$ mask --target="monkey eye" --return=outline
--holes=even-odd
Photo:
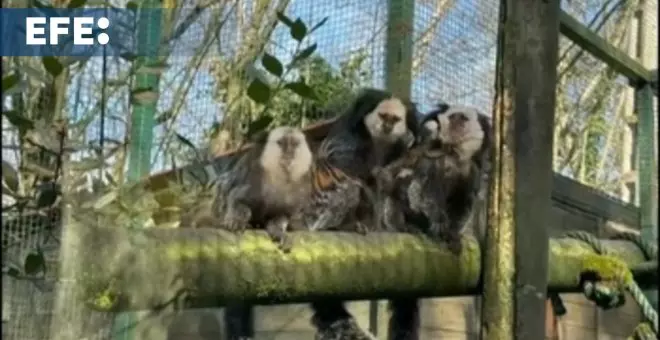
[[[292,147],[295,147],[299,145],[301,143],[296,139],[292,139],[290,143]]]
[[[449,118],[451,121],[455,121],[464,122],[468,121],[468,117],[463,113],[458,112],[451,115]]]
[[[379,113],[378,114],[380,119],[384,121],[388,121],[394,123],[395,123],[401,120],[402,119],[398,116],[385,112],[381,112]]]
[[[286,142],[284,139],[279,139],[278,141],[277,139],[277,144],[280,146],[284,146]]]

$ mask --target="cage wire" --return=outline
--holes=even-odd
[[[285,124],[303,126],[332,117],[359,86],[384,87],[388,2],[383,0],[336,0],[313,3],[309,0],[272,0],[263,8],[260,1],[181,1],[175,8],[164,11],[163,31],[167,66],[161,76],[151,159],[153,173],[184,165],[199,157],[211,157],[233,148],[247,133],[251,122],[266,114],[273,118],[271,126]],[[19,70],[29,80],[23,91],[4,98],[5,108],[26,113],[30,119],[44,120],[54,110],[56,98],[64,92],[64,112],[68,121],[68,137],[77,150],[71,154],[69,178],[77,179],[63,190],[78,197],[110,184],[123,182],[128,165],[127,156],[131,106],[129,99],[132,82],[131,62],[120,57],[95,57],[70,70],[68,86],[54,89],[48,76],[36,77],[34,73],[44,74],[39,58],[3,58],[3,77],[9,69]],[[22,167],[29,160],[52,170],[54,157],[27,150],[17,131],[3,116],[3,174],[7,163],[13,167],[21,180],[14,193],[3,190],[3,336],[9,339],[51,339],[54,292],[58,290],[65,301],[73,284],[56,281],[60,228],[58,203],[54,209],[8,209],[17,202],[12,196],[36,196],[35,175]],[[413,38],[412,98],[424,112],[439,102],[474,106],[490,115],[493,97],[499,0],[417,0],[414,5]],[[617,196],[622,175],[622,150],[614,150],[624,137],[620,127],[632,112],[628,86],[605,66],[563,37],[560,43],[560,54],[557,112],[555,170]],[[586,24],[599,25],[598,34],[625,51],[641,39],[630,37],[634,20],[646,24],[643,54],[657,65],[657,1],[570,1],[563,2],[563,8]],[[317,92],[318,102],[313,104],[285,89],[275,90],[266,110],[249,100],[245,89],[255,77],[277,89],[282,82],[263,67],[261,59],[265,51],[287,66],[297,52],[316,44],[313,54],[287,71],[283,81],[305,80]],[[108,339],[111,327],[110,316],[78,311],[64,318],[82,324],[88,339]],[[46,278],[31,280],[9,278],[6,271],[13,265],[23,272],[26,255],[41,247],[46,259]],[[278,9],[294,20],[299,17],[310,29],[321,22],[325,23],[298,44],[275,14]],[[188,338],[218,331],[220,314],[208,310],[196,330],[170,329],[169,334]],[[586,170],[582,164],[596,165],[609,171]],[[645,20],[639,20],[638,4],[644,4]],[[126,7],[126,1],[111,1],[117,7]],[[44,230],[52,230],[55,237],[48,238]],[[13,245],[8,242],[16,237],[21,241]],[[588,129],[588,139],[579,138]],[[318,108],[333,108],[327,112]]]
[[[607,65],[566,38],[561,37],[559,46],[557,100],[555,127],[554,170],[559,173],[614,197],[635,204],[635,136],[635,91],[624,77],[616,73]],[[657,0],[616,1],[603,0],[593,1],[562,1],[562,9],[614,46],[638,61],[647,68],[654,69],[657,64]]]

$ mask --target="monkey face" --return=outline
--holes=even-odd
[[[439,122],[434,117],[428,120],[423,123],[421,132],[421,136],[422,142],[427,142],[432,141],[439,140]]]
[[[399,98],[389,98],[380,102],[371,112],[367,113],[364,119],[364,124],[372,137],[381,141],[394,142],[406,137],[408,131],[406,119],[407,115],[407,109],[404,103]]]
[[[444,112],[437,115],[437,120],[439,128],[438,134],[438,138],[442,143],[455,147],[462,159],[469,159],[481,149],[484,142],[485,134],[484,128],[481,123],[482,116],[475,108],[455,106],[457,107],[450,107]]]
[[[261,156],[261,164],[265,169],[270,171],[285,172],[291,180],[297,180],[310,171],[312,163],[312,154],[305,137],[302,131],[294,127],[282,126],[274,129],[269,133]]]

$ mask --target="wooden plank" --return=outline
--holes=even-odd
[[[479,340],[479,333],[467,333],[465,332],[452,330],[422,329],[420,333],[420,340],[435,340],[439,339],[446,340]]]
[[[452,297],[450,298],[442,298],[422,299],[420,303],[421,327],[426,330],[446,330],[467,333],[479,333],[480,310],[480,306],[478,297]]]
[[[576,340],[599,340],[598,334],[595,330],[588,328],[581,327],[576,325],[572,325],[564,324],[562,319],[558,325],[558,329],[559,339]]]
[[[552,199],[556,204],[572,208],[591,215],[600,217],[605,220],[620,223],[633,228],[639,228],[639,210],[635,205],[624,202],[614,197],[608,195],[594,188],[592,188],[566,177],[555,173],[553,179]]]
[[[638,62],[620,50],[613,46],[603,38],[599,36],[581,23],[565,11],[561,11],[559,16],[560,18],[560,32],[582,48],[613,68],[615,70],[628,78],[634,83],[639,84],[652,81],[653,76],[651,71],[647,69]]]
[[[500,30],[498,52],[495,110],[493,115],[494,135],[494,164],[488,210],[489,214],[485,252],[482,333],[486,339],[500,340],[509,339],[543,339],[545,335],[545,307],[548,282],[548,226],[537,221],[547,221],[551,216],[553,127],[554,123],[559,31],[559,1],[537,2],[502,0],[500,8]]]

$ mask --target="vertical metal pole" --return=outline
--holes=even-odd
[[[638,117],[637,132],[637,153],[639,192],[640,223],[642,231],[644,237],[651,241],[656,240],[658,236],[657,215],[658,211],[657,194],[657,174],[656,161],[654,156],[655,136],[654,125],[655,116],[653,108],[653,91],[650,84],[645,84],[636,90],[636,109]]]
[[[398,96],[405,97],[409,97],[411,88],[412,76],[413,36],[413,29],[415,0],[388,0],[388,24],[387,31],[385,68],[386,88]]]
[[[494,162],[489,199],[487,232],[484,265],[484,288],[482,306],[482,340],[535,340],[545,338],[545,308],[548,268],[548,226],[537,221],[550,218],[552,181],[553,129],[555,106],[556,69],[559,31],[559,0],[539,1],[502,0],[500,8],[500,27],[498,39],[498,52],[495,111],[493,116],[494,136]]]
[[[657,243],[658,235],[658,205],[657,158],[655,149],[657,141],[656,125],[654,107],[654,97],[651,84],[641,84],[637,88],[635,94],[635,107],[637,118],[636,140],[637,182],[637,201],[640,211],[640,223],[642,236],[650,242]],[[646,0],[641,0],[639,4],[638,25],[637,56],[644,67],[653,69],[657,64],[657,48],[653,46],[657,39],[657,33],[650,28],[655,20],[657,2]],[[648,299],[657,309],[658,301],[658,289],[645,290]]]
[[[638,118],[637,129],[637,148],[638,190],[640,217],[640,224],[642,237],[650,242],[656,243],[658,239],[658,172],[655,154],[656,137],[655,128],[655,115],[653,107],[654,96],[651,84],[646,84],[637,89],[636,94],[636,109]],[[645,294],[651,303],[657,308],[658,302],[658,289],[645,290]]]
[[[388,8],[386,44],[385,71],[385,85],[387,89],[397,96],[404,98],[409,98],[411,89],[412,77],[413,41],[413,36],[415,0],[388,0]],[[370,301],[370,320],[369,329],[372,334],[377,335],[378,325],[378,301]]]
[[[147,69],[138,67],[134,80],[134,84],[131,95],[132,109],[130,135],[129,164],[127,178],[129,182],[136,182],[150,174],[151,152],[153,144],[153,137],[154,119],[158,95],[159,75],[150,73]],[[146,0],[138,11],[137,48],[137,65],[146,65],[158,63],[159,59],[158,52],[160,47],[162,10],[160,2],[156,0]],[[112,340],[130,340],[136,338],[135,331],[138,314],[134,312],[118,313],[113,321],[112,332]],[[133,93],[144,93],[149,92],[155,94],[151,100],[140,99],[137,103],[133,97]]]

